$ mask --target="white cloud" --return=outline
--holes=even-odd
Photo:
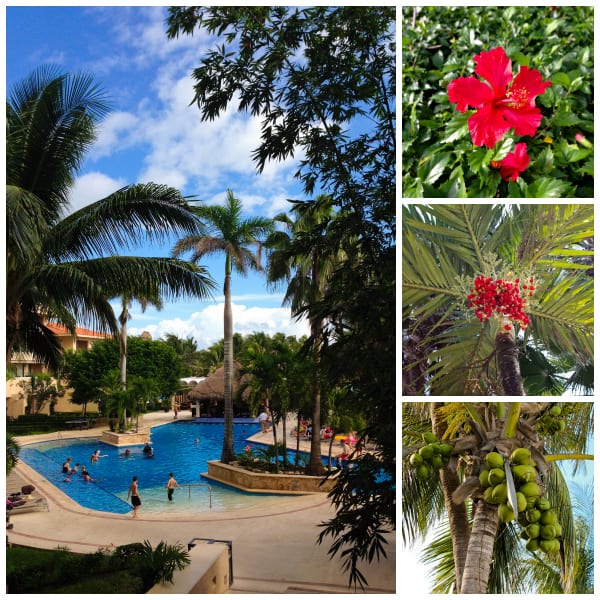
[[[206,348],[223,338],[223,315],[224,303],[210,305],[185,317],[178,316],[170,318],[161,318],[162,313],[156,313],[153,317],[150,310],[143,314],[135,314],[128,327],[129,335],[139,335],[144,331],[149,331],[154,339],[159,339],[168,333],[172,333],[183,339],[191,337],[196,340],[198,349]],[[298,337],[309,334],[309,328],[307,322],[303,320],[297,322],[291,318],[289,308],[248,306],[240,304],[232,303],[232,309],[234,324],[234,332],[243,335],[247,335],[256,332],[264,332],[270,335],[280,332]]]
[[[79,177],[76,181],[69,195],[70,199],[70,208],[68,212],[71,213],[91,203],[102,199],[126,185],[126,181],[122,178],[114,179],[100,172],[90,172]]]
[[[117,148],[121,150],[132,146],[139,140],[139,136],[135,134],[139,126],[139,118],[131,113],[119,111],[110,114],[98,127],[98,137],[92,148],[90,155],[90,159],[95,160],[111,154]]]

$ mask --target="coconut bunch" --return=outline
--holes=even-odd
[[[504,457],[498,452],[490,452],[484,457],[485,468],[480,472],[479,481],[484,490],[483,497],[486,502],[498,505],[498,514],[501,521],[507,523],[516,519],[522,528],[521,536],[527,540],[526,549],[533,551],[540,549],[546,553],[557,551],[561,545],[557,539],[562,533],[562,529],[547,499],[542,498],[542,490],[537,482],[538,473],[535,461],[531,457],[531,451],[527,448],[517,448],[510,455],[509,469],[506,468]],[[507,476],[511,478],[514,484],[510,487]],[[515,492],[514,497],[511,490]]]
[[[426,432],[423,436],[424,445],[410,455],[409,462],[410,466],[414,468],[418,478],[423,481],[431,477],[440,469],[448,464],[453,449],[452,445],[445,443],[440,443],[436,437],[432,432]]]

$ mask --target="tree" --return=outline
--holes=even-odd
[[[205,121],[217,118],[231,105],[261,118],[262,137],[253,157],[260,173],[269,160],[283,160],[302,150],[303,156],[296,177],[301,180],[306,197],[329,193],[339,212],[336,226],[323,241],[323,249],[333,255],[342,247],[347,255],[336,271],[322,300],[305,306],[302,314],[310,320],[319,317],[328,323],[321,360],[323,369],[364,412],[367,418],[365,433],[379,447],[375,462],[366,465],[361,485],[372,485],[374,493],[355,496],[353,487],[338,480],[333,502],[348,509],[326,524],[325,534],[346,541],[354,558],[372,560],[377,554],[368,552],[374,541],[395,525],[395,383],[395,279],[396,143],[395,120],[395,6],[356,7],[219,7],[170,7],[167,32],[170,39],[202,28],[219,36],[220,46],[208,52],[195,72],[195,100]],[[377,482],[370,475],[381,469],[393,476]],[[350,582],[357,581],[356,561],[350,560]],[[373,503],[370,511],[363,511],[365,501]]]
[[[38,414],[45,408],[46,404],[50,404],[51,413],[57,398],[62,391],[60,387],[55,384],[51,375],[44,373],[40,373],[32,376],[19,382],[22,392],[18,395],[27,401],[27,406],[30,414]]]
[[[288,285],[283,304],[290,304],[293,316],[300,314],[304,307],[322,299],[333,271],[341,262],[342,251],[332,255],[328,250],[323,251],[321,240],[326,235],[335,214],[331,197],[323,195],[310,202],[294,202],[292,210],[296,217],[295,222],[285,213],[276,216],[273,221],[284,225],[287,231],[278,231],[271,234],[266,245],[270,249],[269,256],[268,280],[275,283],[285,278]],[[312,430],[310,460],[307,466],[307,475],[321,475],[324,471],[321,455],[320,426],[321,404],[321,391],[320,354],[322,349],[325,326],[324,318],[315,315],[310,321],[311,340],[313,348],[314,368],[311,394],[312,402]]]
[[[594,252],[583,245],[593,232],[593,205],[505,205],[473,204],[469,205],[415,205],[403,207],[403,393],[420,395],[522,395],[526,392],[561,394],[567,389],[590,381],[590,368],[593,363],[593,278],[588,275],[589,265],[579,262]],[[485,286],[491,319],[479,311],[486,307],[468,306],[480,298],[477,285]],[[502,314],[493,306],[508,287],[517,285],[519,291],[508,298]],[[524,299],[528,300],[523,314],[512,317],[505,315]],[[559,375],[561,371],[574,371],[572,378]]]
[[[207,297],[214,284],[202,268],[170,258],[150,258],[119,256],[120,251],[145,241],[164,241],[169,235],[190,234],[200,231],[198,221],[179,192],[166,186],[152,183],[131,185],[68,215],[70,191],[85,155],[94,140],[97,123],[108,111],[106,98],[90,76],[62,74],[51,68],[40,68],[14,87],[7,103],[7,289],[6,346],[8,359],[15,350],[27,350],[53,370],[59,366],[62,349],[58,339],[46,326],[46,320],[53,320],[73,331],[78,324],[118,335],[118,323],[109,301],[113,297],[139,297],[157,290],[164,299],[187,295]]]
[[[567,593],[571,592],[576,559],[573,510],[568,486],[557,461],[569,459],[579,462],[594,457],[585,453],[593,423],[593,403],[469,403],[450,402],[446,403],[403,403],[403,462],[402,481],[403,539],[407,544],[424,538],[438,522],[442,522],[443,530],[426,551],[428,560],[436,568],[432,591],[464,593],[509,593],[522,591],[526,571],[524,542],[519,539],[520,529],[539,520],[528,506],[541,505],[535,498],[537,486],[560,523],[559,544],[560,552],[548,549],[550,559],[559,558],[562,585]],[[493,468],[489,455],[496,452],[502,466],[495,474],[505,488],[497,492],[491,477]],[[526,493],[521,475],[514,467],[526,458],[528,465],[524,467],[533,486]],[[523,493],[524,504],[515,495],[515,501],[500,497],[505,490],[511,498],[509,471],[514,479],[513,489]],[[440,450],[446,458],[425,460],[430,448],[433,453]],[[519,503],[520,509],[507,516],[504,511]],[[536,539],[531,529],[527,529],[527,535]],[[528,462],[533,459],[536,465],[534,470]],[[536,552],[534,543],[529,552]]]
[[[156,390],[156,396],[170,396],[179,390],[182,367],[181,360],[172,348],[165,342],[158,340],[145,340],[138,337],[128,337],[128,378],[133,384],[139,379],[145,380],[147,386]],[[82,404],[92,401],[98,401],[101,397],[101,382],[107,373],[114,371],[119,372],[119,382],[121,382],[119,366],[120,354],[120,345],[118,339],[109,339],[96,342],[91,350],[83,350],[65,353],[64,376],[69,385],[73,388],[72,402]],[[142,392],[138,398],[146,397],[146,392]]]
[[[221,461],[227,463],[236,459],[233,447],[233,410],[232,387],[233,365],[233,323],[231,301],[231,279],[232,269],[244,276],[249,268],[259,270],[261,241],[272,229],[272,220],[259,217],[242,218],[242,202],[234,197],[232,190],[228,190],[224,206],[211,206],[199,205],[194,208],[196,214],[205,224],[207,231],[215,235],[188,236],[178,240],[173,249],[173,256],[179,256],[186,252],[192,251],[191,261],[195,263],[203,256],[221,252],[225,253],[224,304],[224,437]],[[252,251],[251,246],[257,246],[257,252]]]

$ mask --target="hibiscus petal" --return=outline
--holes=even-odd
[[[517,96],[521,94],[521,90],[525,90],[528,103],[532,106],[534,106],[536,96],[544,93],[546,88],[552,85],[550,81],[542,82],[542,75],[535,69],[531,69],[525,66],[522,66],[515,78],[508,93],[509,98],[513,93]]]
[[[501,175],[505,181],[511,180],[516,181],[521,172],[523,172],[528,166],[530,162],[530,157],[527,155],[525,142],[516,144],[514,152],[508,154],[500,163],[500,169]]]
[[[540,109],[535,107],[526,106],[520,109],[514,108],[504,108],[504,117],[509,125],[509,128],[514,128],[516,135],[528,135],[533,136],[536,132],[542,118],[542,115]]]
[[[460,77],[450,82],[447,89],[450,102],[457,103],[457,110],[461,112],[465,112],[469,106],[476,108],[492,101],[493,97],[493,93],[490,87],[473,76],[468,77]]]
[[[511,126],[504,120],[502,109],[494,109],[491,105],[486,105],[480,109],[468,119],[468,125],[474,144],[478,146],[486,146],[489,148],[493,148]]]
[[[489,51],[485,51],[474,57],[476,65],[475,72],[490,83],[493,89],[496,98],[504,98],[507,86],[512,79],[512,65],[503,48],[499,47]]]

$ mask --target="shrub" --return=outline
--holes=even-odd
[[[510,198],[593,197],[593,7],[466,6],[462,7],[425,7],[403,8],[403,65],[402,69],[403,117],[402,143],[403,197],[505,197]],[[462,78],[483,79],[475,71],[475,57],[500,47],[512,61],[512,75],[534,69],[540,73],[543,84],[538,85],[533,103],[541,112],[541,123],[525,136],[510,128],[492,147],[475,145],[469,120],[476,111],[473,106],[457,110],[461,102],[450,102],[447,85]],[[516,105],[507,99],[512,111]]]

